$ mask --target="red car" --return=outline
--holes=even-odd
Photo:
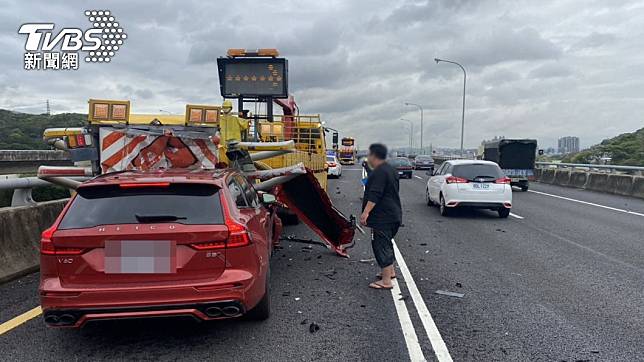
[[[45,324],[54,327],[80,327],[89,320],[167,316],[190,316],[203,320],[237,317],[247,314],[254,319],[267,319],[270,307],[268,287],[269,263],[273,245],[277,242],[282,226],[271,205],[275,200],[274,195],[258,193],[241,173],[230,170],[188,172],[184,170],[165,170],[153,172],[130,172],[107,174],[82,184],[52,226],[41,234],[41,279],[39,289]]]

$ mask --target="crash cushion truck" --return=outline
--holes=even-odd
[[[357,150],[355,144],[355,139],[351,137],[344,137],[341,141],[341,145],[339,151],[339,160],[341,164],[346,165],[354,165],[356,161],[356,156]]]
[[[511,178],[511,185],[520,187],[522,191],[527,191],[529,187],[529,181],[534,180],[534,170],[536,158],[537,146],[537,141],[533,139],[501,139],[484,143],[483,158],[485,160],[496,162],[501,168],[507,177]]]
[[[174,168],[201,170],[231,167],[240,169],[250,180],[255,182],[258,190],[275,193],[279,200],[315,231],[330,248],[340,255],[347,256],[347,245],[352,243],[355,221],[347,218],[334,208],[323,187],[326,183],[325,146],[319,116],[312,117],[310,121],[295,121],[296,127],[289,130],[292,134],[279,136],[272,142],[238,142],[236,148],[230,148],[235,143],[228,143],[225,147],[221,137],[226,124],[220,116],[221,107],[209,105],[187,105],[185,115],[131,114],[129,101],[91,99],[89,103],[88,124],[83,127],[45,129],[44,138],[51,146],[68,151],[76,167],[56,167],[40,166],[37,177],[74,189],[79,183],[66,177],[90,176],[123,171],[143,171]],[[280,124],[279,120],[267,125],[273,127]],[[267,164],[273,164],[284,167],[274,169]],[[280,142],[279,137],[291,138]],[[238,125],[240,120],[232,119]]]

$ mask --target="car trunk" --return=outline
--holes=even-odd
[[[100,283],[103,287],[154,286],[183,281],[189,283],[214,281],[224,272],[226,259],[225,249],[202,251],[194,249],[191,244],[226,240],[229,231],[225,225],[187,225],[163,223],[165,224],[132,224],[101,226],[92,228],[56,231],[51,239],[56,248],[73,248],[83,249],[83,254],[72,259],[60,256],[57,265],[61,283],[66,287],[85,287]]]
[[[104,287],[155,286],[169,284],[176,285],[182,281],[191,284],[216,280],[223,272],[226,266],[226,254],[223,246],[228,236],[228,229],[225,224],[218,187],[213,185],[201,184],[140,183],[136,184],[106,185],[81,187],[51,239],[54,248],[64,250],[78,250],[79,255],[73,257],[59,256],[57,265],[62,284],[66,287],[87,287],[99,283]]]
[[[477,164],[455,165],[452,171],[452,175],[459,178],[467,180],[467,182],[457,183],[457,190],[464,195],[501,194],[504,192],[505,185],[503,184],[496,183],[496,180],[505,177],[498,166],[491,164],[480,163],[482,164]]]

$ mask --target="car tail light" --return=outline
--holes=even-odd
[[[503,177],[498,179],[497,180],[496,178],[495,183],[500,184],[509,184],[511,183],[511,179],[507,177]]]
[[[336,163],[334,162],[329,162],[328,165],[330,167],[336,167]]]
[[[222,249],[226,247],[226,242],[227,241],[224,240],[220,241],[210,241],[190,244],[191,247],[197,250],[205,250]]]
[[[246,246],[250,244],[250,237],[246,228],[246,227],[234,221],[227,217],[226,224],[229,231],[228,239],[226,243],[226,248],[239,247]]]
[[[51,239],[56,230],[56,226],[52,226],[42,232],[41,236],[40,249],[41,254],[46,255],[79,255],[83,253],[85,249],[81,248],[63,247],[55,247]]]
[[[448,176],[446,179],[446,183],[450,184],[455,183],[466,183],[470,182],[466,179],[454,176]]]

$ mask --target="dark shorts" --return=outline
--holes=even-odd
[[[383,268],[391,265],[395,262],[394,250],[392,240],[397,233],[399,226],[398,224],[393,224],[389,225],[374,225],[372,228],[372,246],[375,258],[380,268]]]

